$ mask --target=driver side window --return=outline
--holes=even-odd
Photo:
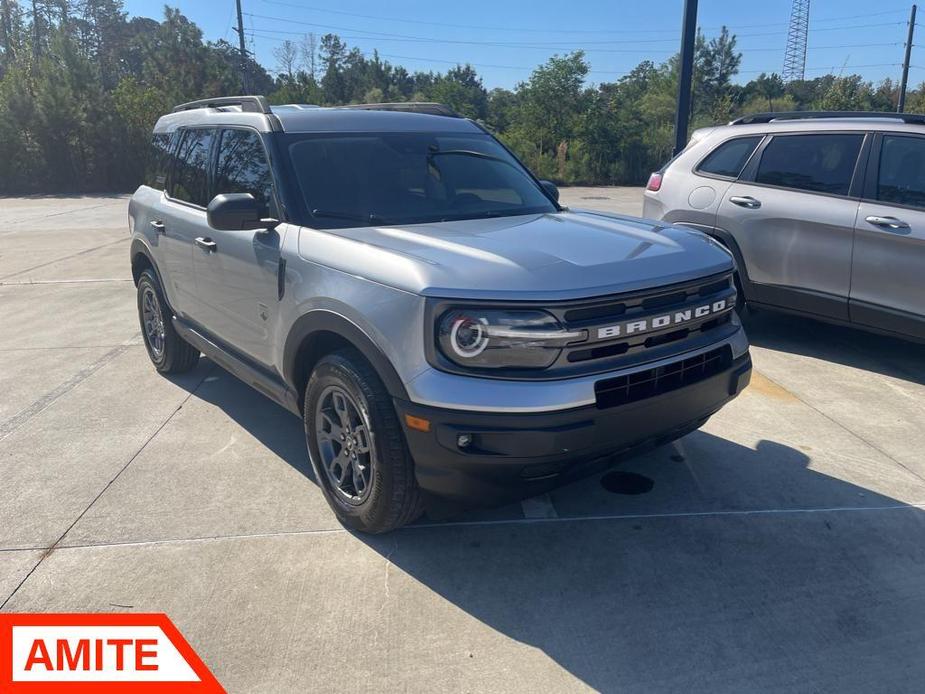
[[[214,193],[251,193],[261,206],[263,216],[276,216],[272,174],[260,136],[255,131],[243,129],[225,129],[221,131],[216,169]]]

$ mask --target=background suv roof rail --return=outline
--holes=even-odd
[[[252,112],[266,114],[270,114],[271,110],[267,100],[264,96],[248,95],[243,96],[236,96],[209,98],[189,102],[177,105],[173,108],[173,112],[177,112],[202,108],[218,108],[228,106],[239,106],[243,112]]]
[[[344,106],[343,108],[367,110],[397,111],[419,113],[461,118],[462,116],[447,106],[443,104],[431,102],[391,102],[389,103],[357,104]]]
[[[888,112],[833,111],[798,111],[794,112],[760,113],[747,115],[731,121],[729,125],[766,123],[776,120],[824,119],[848,118],[859,119],[894,119],[913,124],[925,124],[925,115]]]

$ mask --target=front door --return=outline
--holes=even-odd
[[[868,185],[858,213],[850,299],[850,310],[852,322],[925,338],[925,136],[885,134],[872,151]]]
[[[864,137],[864,133],[823,133],[813,134],[775,135],[760,154],[760,159],[754,169],[728,188],[719,207],[716,226],[729,232],[738,244],[754,294],[750,298],[757,302],[793,308],[819,315],[847,320],[854,228],[859,201],[848,197]]]
[[[215,230],[210,228],[204,231],[206,245],[197,245],[193,250],[193,269],[203,313],[199,321],[210,333],[239,352],[264,365],[272,364],[269,330],[275,319],[278,305],[278,279],[281,237],[276,230],[240,231]],[[271,172],[262,138],[256,131],[245,128],[227,128],[220,131],[214,178],[213,193],[252,193],[264,206],[264,217],[277,216]]]

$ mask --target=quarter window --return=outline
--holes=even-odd
[[[755,137],[741,137],[724,142],[705,158],[698,168],[698,172],[737,179],[749,158],[761,140],[762,136]]]
[[[847,196],[864,134],[821,134],[810,135],[776,136],[764,150],[756,177],[758,183],[802,190]]]
[[[175,133],[155,133],[148,149],[144,180],[144,185],[160,190],[165,190],[167,173],[169,166],[169,154],[176,140]]]
[[[191,129],[186,131],[182,137],[179,148],[175,156],[175,164],[173,169],[172,182],[169,193],[172,198],[204,207],[209,203],[209,188],[208,173],[210,154],[214,133],[212,129]]]
[[[925,138],[884,135],[882,140],[877,191],[877,199],[884,202],[916,207],[925,208]]]
[[[215,193],[251,193],[263,207],[265,217],[269,213],[273,189],[272,176],[262,141],[256,132],[242,129],[226,129],[221,133],[215,183]]]

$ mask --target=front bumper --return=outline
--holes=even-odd
[[[606,406],[601,397],[596,404],[562,411],[519,414],[449,410],[396,400],[396,405],[415,464],[418,484],[427,495],[464,504],[492,505],[536,494],[611,465],[620,456],[639,452],[675,440],[698,427],[749,384],[752,363],[748,352],[725,361],[716,373],[694,383],[629,403]],[[426,432],[407,427],[405,414],[430,421],[430,430]],[[471,436],[471,443],[460,448],[459,435]]]

